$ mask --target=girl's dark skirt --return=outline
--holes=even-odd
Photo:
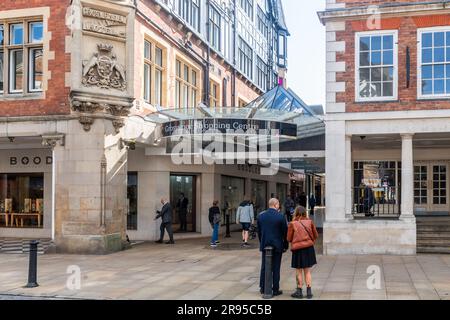
[[[291,267],[297,269],[301,269],[310,268],[317,264],[316,256],[314,246],[311,246],[311,247],[300,249],[292,252],[292,260]]]

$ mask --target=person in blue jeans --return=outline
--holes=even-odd
[[[213,202],[213,206],[209,209],[209,221],[213,230],[212,234],[211,243],[211,247],[216,247],[219,242],[218,239],[221,220],[221,216],[220,209],[218,205],[219,201],[218,202],[217,200]]]
[[[243,240],[242,246],[245,247],[249,247],[248,241],[249,237],[249,233],[251,225],[254,223],[254,210],[253,206],[251,202],[246,200],[241,203],[237,211],[236,216],[236,220],[238,224],[240,223],[242,227],[242,242]]]

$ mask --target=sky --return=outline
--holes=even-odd
[[[325,49],[325,28],[320,22],[317,15],[317,11],[325,10],[325,0],[283,0],[284,9],[288,27],[291,35],[288,41],[288,64],[287,85],[292,89],[309,105],[322,104],[325,108],[325,102],[326,98],[325,87],[326,80],[325,73],[326,56]]]

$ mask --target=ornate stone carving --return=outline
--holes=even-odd
[[[91,127],[94,122],[94,119],[90,117],[85,116],[81,116],[79,120],[79,122],[83,125],[83,129],[87,132],[90,131]]]
[[[117,60],[117,56],[112,51],[114,46],[107,44],[97,44],[98,52],[93,54],[90,60],[83,63],[83,71],[82,84],[89,87],[92,86],[96,86],[105,89],[116,89],[121,91],[125,91],[127,85],[126,80],[125,69]]]
[[[120,105],[112,104],[101,103],[86,101],[81,101],[74,98],[71,102],[72,110],[77,112],[84,113],[102,113],[102,112],[110,114],[114,116],[127,116],[130,111],[130,107]]]
[[[66,145],[65,144],[65,135],[63,134],[51,134],[47,135],[42,135],[42,145],[45,146],[53,148],[51,149],[55,148],[59,141],[59,144],[62,146]]]
[[[115,129],[115,131],[117,134],[120,133],[120,129],[125,126],[124,120],[122,119],[117,119],[112,121],[113,126]]]
[[[72,105],[72,109],[75,111],[85,113],[93,113],[98,112],[103,110],[102,106],[98,103],[89,102],[74,100],[71,105]]]

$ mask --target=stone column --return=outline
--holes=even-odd
[[[401,219],[409,219],[414,218],[414,181],[413,146],[413,134],[401,134],[402,144],[402,164],[401,199]]]
[[[346,216],[347,220],[353,218],[352,212],[353,202],[353,192],[352,185],[353,187],[352,176],[352,172],[353,168],[352,161],[352,135],[346,135],[345,142],[345,186]]]
[[[346,195],[347,191],[346,184],[346,146],[345,125],[345,121],[328,121],[326,128],[326,222],[345,220],[346,212]]]

